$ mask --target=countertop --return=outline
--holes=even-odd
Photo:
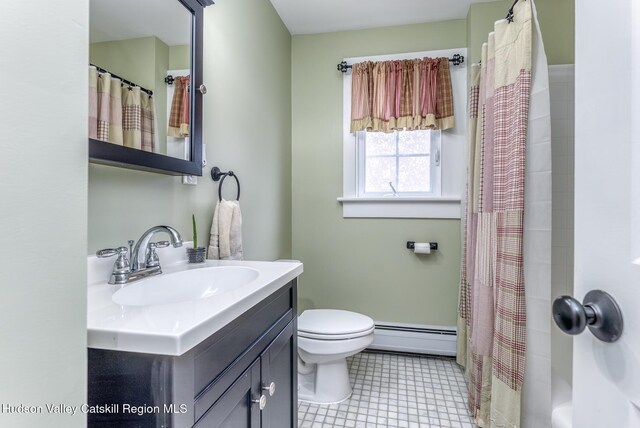
[[[184,247],[175,249],[167,248],[158,251],[164,275],[188,269],[200,269],[215,266],[242,266],[252,268],[259,272],[258,277],[250,283],[216,296],[185,302],[146,306],[125,306],[114,303],[111,297],[121,286],[107,284],[114,259],[97,259],[94,255],[88,258],[89,273],[88,278],[88,312],[87,317],[88,347],[102,349],[179,356],[188,351],[303,272],[303,266],[300,262],[224,261],[209,260],[201,264],[187,264]],[[134,282],[130,285],[147,281],[153,277]]]

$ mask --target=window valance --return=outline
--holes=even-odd
[[[430,58],[374,62],[370,61],[354,64],[352,70],[351,132],[368,131],[391,132],[395,130],[436,129],[442,130],[454,127],[454,111],[452,85],[448,57]]]

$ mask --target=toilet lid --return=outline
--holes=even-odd
[[[361,334],[367,334],[373,331],[374,327],[374,322],[370,317],[357,313],[343,310],[321,309],[305,310],[298,318],[298,328],[299,334],[307,337],[322,336],[330,338],[337,338],[352,337]]]

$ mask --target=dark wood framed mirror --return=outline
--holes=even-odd
[[[126,122],[124,127],[124,144],[118,139],[111,141],[100,132],[92,132],[90,123],[89,153],[89,162],[170,175],[202,175],[202,98],[206,91],[203,82],[203,23],[204,7],[214,4],[212,0],[164,0],[165,8],[161,13],[167,16],[154,19],[152,10],[147,14],[143,7],[155,7],[163,2],[154,3],[140,0],[127,0],[128,5],[127,10],[136,15],[138,19],[156,23],[162,35],[153,34],[153,30],[145,31],[137,26],[125,41],[127,22],[119,23],[112,17],[101,16],[118,13],[112,4],[91,0],[92,19],[96,24],[92,36],[90,52],[94,51],[94,44],[119,43],[121,56],[112,68],[104,55],[90,54],[91,67],[97,68],[99,77],[107,76],[122,85],[123,100],[128,90],[139,89],[148,94],[148,98],[154,97],[160,83],[144,76],[137,79],[151,83],[146,86],[139,85],[130,74],[137,75],[135,71],[128,71],[139,58],[131,58],[131,49],[122,45],[132,40],[136,42],[152,37],[157,45],[165,46],[168,53],[170,42],[164,43],[173,36],[164,32],[167,26],[163,19],[179,21],[186,28],[181,37],[188,42],[175,47],[188,54],[189,87],[187,86],[189,99],[188,130],[181,140],[181,148],[175,153],[171,154],[167,146],[167,125],[169,121],[169,110],[173,113],[173,105],[167,106],[167,88],[159,88],[164,97],[159,103],[154,99],[152,134],[156,147],[143,149],[138,145],[128,144]],[[166,117],[160,121],[162,131],[158,128],[159,114]],[[123,110],[122,115],[124,122],[130,116]],[[100,28],[100,25],[115,26],[115,28]],[[157,72],[160,68],[157,62],[153,66]],[[185,9],[175,12],[176,5]],[[160,145],[158,134],[165,140]],[[144,106],[142,116],[138,121],[144,121]],[[94,43],[94,34],[100,43]],[[165,80],[169,86],[174,82]],[[148,53],[149,49],[140,52]],[[162,108],[157,110],[158,103]],[[90,92],[92,80],[90,76]],[[90,106],[90,122],[92,118]],[[99,57],[96,62],[93,57]],[[139,126],[144,130],[144,124]],[[167,63],[166,71],[170,68]],[[136,7],[142,8],[136,11]]]

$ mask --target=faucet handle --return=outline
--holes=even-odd
[[[96,256],[100,258],[107,258],[116,255],[118,256],[114,264],[109,284],[121,284],[125,283],[130,272],[130,265],[127,257],[128,251],[127,247],[122,246],[114,249],[104,249],[96,252]]]
[[[126,247],[122,246],[114,249],[106,249],[100,250],[96,252],[96,256],[100,258],[104,258],[111,257],[117,255],[119,255],[119,259],[124,253],[125,257],[128,250]]]
[[[171,242],[165,241],[161,241],[156,243],[148,243],[148,249],[146,259],[146,267],[159,267],[159,258],[155,250],[158,248],[164,248],[169,246]]]

